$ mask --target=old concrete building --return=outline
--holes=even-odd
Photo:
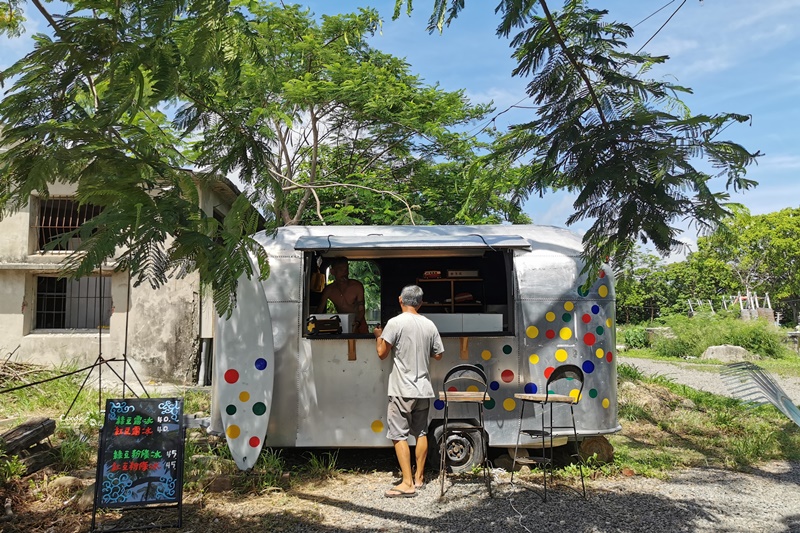
[[[154,290],[146,283],[133,288],[127,272],[114,272],[114,257],[90,276],[74,280],[58,277],[62,262],[79,243],[70,241],[62,250],[44,251],[45,245],[59,235],[72,230],[94,214],[91,207],[79,206],[73,197],[74,187],[56,183],[51,186],[48,198],[33,195],[25,208],[0,220],[0,356],[5,361],[11,353],[14,361],[60,366],[75,365],[82,367],[96,362],[101,354],[104,360],[120,358],[125,354],[137,375],[142,379],[189,384],[196,383],[201,361],[210,355],[215,318],[211,297],[201,296],[198,274],[194,273],[182,279],[171,279],[161,288]],[[224,217],[239,192],[231,182],[223,182],[200,192],[201,208],[210,215]],[[121,373],[123,364],[113,363],[113,367]]]

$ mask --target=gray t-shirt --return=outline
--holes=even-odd
[[[430,357],[445,352],[440,335],[434,323],[422,315],[408,312],[404,312],[388,321],[381,336],[386,342],[392,345],[393,365],[388,384],[388,395],[409,398],[431,398],[435,397],[429,371]]]

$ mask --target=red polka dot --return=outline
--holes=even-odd
[[[501,378],[503,382],[510,383],[514,378],[514,372],[510,370],[504,370],[501,375]]]
[[[554,367],[547,367],[544,372],[544,377],[548,380],[550,376],[555,369]]]
[[[454,392],[458,390],[455,386],[452,386],[448,388],[448,392]]]
[[[612,362],[613,358],[612,352],[610,350],[606,355],[606,359],[608,362]]]
[[[233,384],[237,382],[239,378],[239,374],[237,370],[233,369],[230,369],[225,372],[224,377],[225,381],[230,384]]]
[[[601,270],[600,272],[599,270],[599,276],[601,279],[605,277],[606,274],[605,271]]]
[[[590,346],[596,343],[596,338],[594,334],[590,333],[586,333],[583,338],[583,339],[585,343],[586,344]]]
[[[587,323],[591,322],[591,316],[587,313],[582,316],[582,320],[583,322],[589,324]]]
[[[555,336],[555,331],[553,330],[547,330],[546,333],[546,337],[549,339],[553,339]]]
[[[254,436],[249,439],[249,445],[254,448],[258,447],[261,443],[260,439]]]

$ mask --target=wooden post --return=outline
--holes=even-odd
[[[468,348],[469,342],[469,337],[460,337],[460,359],[464,360],[468,360],[469,352]]]
[[[357,359],[356,355],[356,339],[348,339],[348,361],[354,361]]]

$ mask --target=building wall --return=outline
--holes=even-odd
[[[112,313],[108,329],[101,334],[95,331],[39,331],[35,330],[36,275],[57,275],[60,263],[65,257],[64,253],[35,253],[35,232],[31,230],[32,214],[38,204],[32,202],[23,209],[0,219],[0,356],[4,359],[13,351],[15,361],[56,366],[75,365],[86,366],[96,361],[101,352],[104,359],[121,358],[127,352],[128,360],[136,374],[144,381],[158,380],[168,382],[194,384],[198,368],[201,338],[212,338],[215,319],[211,298],[207,295],[201,297],[198,274],[194,273],[180,279],[170,279],[164,286],[154,289],[146,282],[134,288],[132,282],[128,302],[128,276],[126,272],[113,272],[111,266],[101,274],[111,276]],[[213,191],[201,191],[201,206],[210,215],[215,208],[222,213],[227,213],[230,203]],[[63,185],[53,185],[50,190],[50,195],[69,196],[74,189]],[[123,364],[112,364],[120,374]],[[111,373],[107,372],[102,375],[105,381]]]

